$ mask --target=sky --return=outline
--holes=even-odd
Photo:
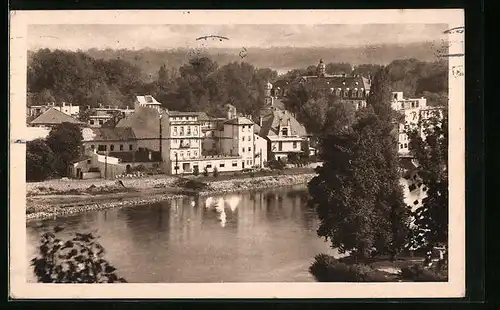
[[[29,25],[28,30],[28,49],[33,50],[41,48],[76,50],[84,50],[92,48],[103,49],[109,48],[114,49],[163,49],[209,47],[233,48],[250,47],[338,47],[361,46],[383,44],[404,44],[428,41],[437,41],[445,38],[443,31],[447,29],[447,24],[395,24],[331,25],[323,24],[311,25],[179,25],[85,25]],[[197,38],[208,35],[221,36],[228,38],[221,41],[217,39],[197,40]]]

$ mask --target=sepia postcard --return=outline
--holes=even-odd
[[[358,10],[16,11],[10,12],[10,163],[9,262],[11,299],[264,298],[433,298],[465,296],[465,100],[464,11],[459,9],[423,9],[415,10]]]

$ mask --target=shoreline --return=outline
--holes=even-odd
[[[199,191],[191,191],[184,188],[178,188],[170,186],[166,186],[163,188],[145,188],[144,186],[136,188],[132,187],[128,187],[129,191],[106,193],[98,195],[93,195],[86,194],[83,189],[78,195],[32,195],[27,197],[26,216],[26,223],[63,217],[86,212],[98,211],[107,209],[116,208],[132,207],[156,203],[180,198],[195,197],[203,197],[213,195],[222,195],[231,193],[244,192],[273,188],[294,186],[308,183],[316,174],[314,173],[300,173],[296,174],[275,175],[250,178],[237,178],[226,180],[206,182],[210,189]],[[80,203],[74,201],[80,199]],[[35,202],[39,200],[42,202]]]

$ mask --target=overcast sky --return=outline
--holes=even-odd
[[[329,47],[354,46],[389,43],[410,43],[426,41],[435,41],[444,38],[443,31],[447,29],[447,25],[441,24],[372,24],[370,25],[29,25],[28,30],[28,49],[35,49],[42,48],[75,50],[92,48],[133,49],[151,48],[158,49],[208,47],[240,48],[245,47],[272,47],[285,46],[308,47],[316,46]],[[196,38],[208,35],[216,35],[229,38],[221,41],[212,39],[208,40],[196,40]]]

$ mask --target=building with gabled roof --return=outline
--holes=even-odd
[[[44,112],[29,123],[31,126],[42,127],[51,127],[58,126],[64,123],[70,123],[75,124],[81,126],[85,126],[86,124],[52,107]]]

